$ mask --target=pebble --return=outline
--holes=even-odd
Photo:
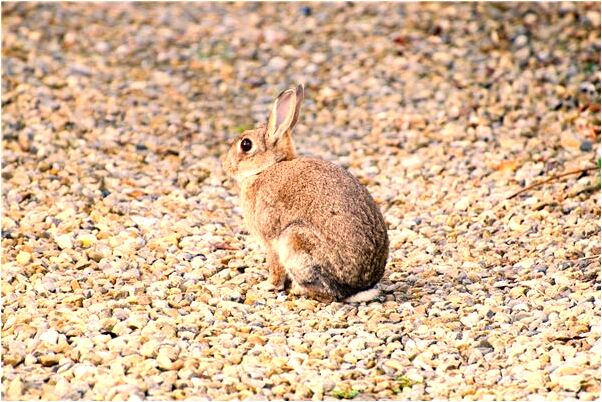
[[[589,152],[593,150],[593,145],[591,141],[587,140],[583,140],[580,145],[580,147],[579,149],[583,152]]]
[[[572,392],[576,392],[580,390],[585,380],[585,375],[567,375],[558,378],[558,384],[564,389]]]
[[[194,257],[191,261],[191,267],[196,270],[200,269],[204,264],[205,259],[197,256],[198,257]]]
[[[458,211],[466,211],[469,207],[471,202],[469,197],[462,197],[461,199],[457,201],[454,205],[454,209]]]
[[[58,343],[59,335],[59,333],[55,330],[48,330],[43,333],[40,337],[40,341],[46,342],[53,345]]]
[[[301,11],[302,15],[306,16],[306,17],[311,15],[312,14],[312,10],[311,7],[307,6],[301,6],[300,9],[300,13]]]
[[[15,377],[14,379],[10,381],[6,390],[6,395],[7,399],[12,400],[18,400],[23,394],[23,384],[20,378],[19,377]]]
[[[39,357],[39,360],[42,365],[46,367],[50,367],[55,365],[59,363],[61,357],[59,355],[51,354],[49,355],[43,355]]]
[[[77,240],[80,242],[82,247],[86,248],[90,247],[96,243],[97,239],[95,235],[91,234],[84,234],[79,236],[78,236]]]
[[[465,326],[470,327],[474,327],[480,320],[479,314],[477,312],[473,312],[464,317],[463,316],[460,320]]]
[[[144,343],[140,349],[140,353],[142,356],[151,357],[155,357],[159,346],[159,342],[154,340],[149,340],[148,342]]]
[[[170,358],[166,353],[159,353],[157,356],[156,360],[157,358],[158,367],[159,367],[165,370],[171,370],[173,365],[173,363]]]
[[[275,71],[279,71],[284,70],[288,63],[284,58],[277,56],[270,60],[267,66],[269,70]]]
[[[71,235],[66,234],[55,237],[55,241],[59,248],[64,249],[71,249],[73,248],[73,244],[71,239]]]
[[[17,263],[22,264],[20,265],[25,265],[30,262],[31,258],[31,253],[24,251],[20,251],[17,255],[16,259]]]

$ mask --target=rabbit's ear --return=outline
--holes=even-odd
[[[290,88],[281,93],[275,101],[272,107],[268,122],[267,130],[266,134],[271,143],[274,144],[284,135],[292,130],[298,119],[300,107],[304,96],[304,89],[302,85],[299,85],[295,88]]]

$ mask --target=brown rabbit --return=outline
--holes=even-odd
[[[294,293],[308,296],[324,301],[344,300],[353,302],[371,300],[380,293],[374,287],[383,275],[388,253],[389,242],[383,217],[368,191],[348,172],[339,166],[323,160],[297,156],[291,133],[298,119],[304,91],[302,85],[288,89],[280,94],[273,105],[267,125],[243,132],[232,144],[222,161],[225,171],[239,183],[245,222],[252,234],[257,237],[267,251],[270,281],[277,289],[284,289],[290,281]]]

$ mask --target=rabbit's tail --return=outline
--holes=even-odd
[[[349,303],[353,303],[366,302],[373,300],[381,294],[380,290],[376,287],[363,291],[361,291],[345,299],[344,301]]]

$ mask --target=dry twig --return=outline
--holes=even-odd
[[[512,194],[506,199],[511,199],[527,191],[540,186],[547,183],[561,178],[567,176],[577,174],[585,173],[590,171],[600,169],[596,166],[592,167],[576,170],[553,176],[540,182],[535,183]]]

